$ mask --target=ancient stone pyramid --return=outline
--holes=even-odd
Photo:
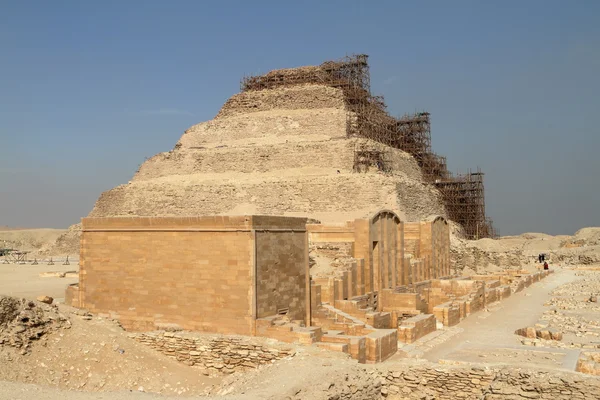
[[[254,90],[245,90],[229,99],[214,119],[191,127],[186,131],[172,150],[152,157],[143,164],[130,182],[103,193],[90,213],[90,217],[121,216],[174,216],[259,214],[309,217],[324,222],[332,223],[370,216],[382,209],[392,210],[405,220],[419,220],[433,214],[446,215],[437,189],[423,180],[420,167],[409,154],[368,139],[348,136],[348,124],[352,124],[353,111],[348,105],[347,93],[343,89],[311,79]],[[273,71],[265,76],[293,76],[318,72],[320,67],[304,67],[295,69]],[[378,161],[362,163],[358,160],[372,148],[380,152],[385,151],[385,169]]]

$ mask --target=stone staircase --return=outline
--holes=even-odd
[[[345,353],[360,363],[375,363],[383,361],[397,352],[398,331],[394,329],[377,329],[350,315],[329,305],[323,304],[313,312],[313,323],[319,326],[306,327],[298,321],[289,321],[284,316],[278,315],[256,320],[256,335],[272,338],[283,342],[310,345],[314,345],[322,349]]]
[[[393,328],[392,317],[390,312],[380,312],[376,311],[371,307],[365,306],[364,300],[359,297],[347,300],[335,300],[335,308],[344,315],[349,315],[354,318],[359,320],[364,323],[371,326],[376,329],[386,329]]]
[[[291,343],[299,343],[309,345],[320,341],[323,333],[320,327],[305,327],[300,321],[289,321],[284,316],[278,315],[256,319],[256,335],[268,337],[284,342]]]
[[[397,352],[398,333],[396,329],[378,329],[355,316],[338,309],[328,304],[321,304],[318,309],[313,311],[313,322],[323,327],[323,334],[320,343],[315,343],[318,347],[330,350],[343,352],[348,354],[360,363],[375,363],[383,361]],[[358,313],[366,319],[370,312],[376,315],[380,314],[365,310],[364,314]]]

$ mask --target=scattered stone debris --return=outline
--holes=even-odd
[[[577,362],[576,371],[592,375],[596,375],[600,376],[600,352],[582,352]]]
[[[534,339],[538,338],[546,340],[553,340],[558,341],[562,340],[563,336],[562,332],[557,332],[552,330],[546,329],[539,330],[534,327],[525,327],[527,328],[522,328],[515,331],[515,335],[516,334],[527,338]]]
[[[42,272],[38,275],[43,278],[51,277],[64,278],[77,278],[78,276],[78,271],[68,271],[64,272],[56,271],[50,271],[46,272]]]
[[[54,300],[52,297],[43,295],[37,297],[37,301],[47,304],[52,304]]]
[[[9,346],[20,349],[27,353],[32,342],[40,339],[49,333],[57,329],[70,327],[70,323],[67,317],[60,313],[55,305],[10,297],[6,296],[0,296],[0,346]],[[44,299],[52,302],[52,298],[43,295]]]

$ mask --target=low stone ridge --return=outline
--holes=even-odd
[[[252,337],[214,335],[200,334],[185,332],[159,332],[152,332],[131,334],[130,337],[168,356],[191,366],[197,366],[202,368],[205,375],[230,374],[239,371],[245,371],[256,368],[261,365],[268,364],[284,358],[294,356],[296,352],[293,348],[279,344],[267,345],[264,340]]]

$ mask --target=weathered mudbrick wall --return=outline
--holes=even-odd
[[[155,331],[157,332],[137,333],[130,334],[134,339],[168,356],[186,364],[204,369],[203,373],[211,375],[225,374],[257,368],[260,365],[267,364],[283,358],[292,356],[296,353],[291,347],[281,344],[272,344],[266,345],[264,339],[253,338],[249,337],[215,335],[184,332],[173,332]]]

